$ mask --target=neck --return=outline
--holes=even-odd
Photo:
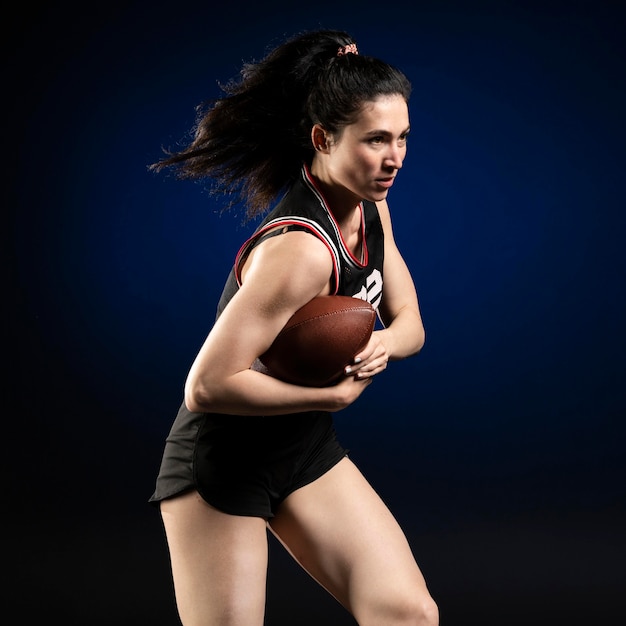
[[[338,223],[350,223],[358,213],[360,221],[360,204],[362,199],[358,197],[348,189],[333,182],[331,178],[320,164],[318,160],[314,159],[310,168],[310,172],[318,188],[321,192],[330,210]]]

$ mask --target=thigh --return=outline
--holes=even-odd
[[[372,619],[371,615],[381,615],[390,610],[404,611],[407,603],[418,605],[431,602],[423,577],[417,565],[405,535],[387,507],[351,461],[346,457],[318,480],[294,492],[281,505],[275,518],[270,521],[271,530],[302,566],[362,623],[382,623]]]
[[[235,516],[223,513],[207,504],[196,491],[161,502],[161,511],[170,553],[176,600],[182,623],[187,626],[218,624],[223,625],[263,625],[267,563],[267,532],[266,521],[259,517]]]

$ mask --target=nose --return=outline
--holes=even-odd
[[[390,144],[388,153],[386,154],[384,164],[388,168],[399,169],[402,167],[403,161],[406,151],[406,146],[401,146],[394,144]]]

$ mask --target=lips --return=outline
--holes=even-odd
[[[390,188],[393,184],[394,180],[394,177],[386,177],[388,178],[384,178],[376,179],[376,183],[386,189]]]

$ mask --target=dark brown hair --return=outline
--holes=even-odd
[[[166,167],[174,167],[180,178],[200,179],[207,178],[213,180],[213,190],[233,197],[229,207],[239,201],[245,203],[247,215],[253,217],[265,211],[281,192],[287,188],[297,176],[303,162],[311,162],[313,151],[310,138],[311,126],[318,123],[331,133],[336,133],[353,121],[364,103],[383,95],[402,95],[407,102],[411,91],[409,80],[397,69],[378,59],[359,54],[338,54],[339,49],[355,42],[346,32],[323,30],[298,35],[274,49],[261,61],[244,65],[239,80],[233,80],[223,87],[224,97],[199,107],[192,143],[179,152],[166,152],[167,157],[149,167],[157,172]]]

